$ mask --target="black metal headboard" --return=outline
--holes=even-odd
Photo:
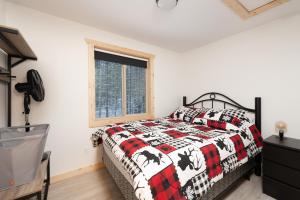
[[[211,102],[212,109],[214,106],[214,102],[219,102],[224,104],[224,108],[226,108],[226,105],[229,105],[235,108],[241,109],[251,113],[254,113],[255,115],[255,124],[259,131],[261,131],[261,97],[255,97],[255,108],[253,109],[245,107],[241,105],[235,101],[223,94],[215,92],[209,92],[211,93],[207,93],[200,96],[190,103],[187,103],[187,98],[185,95],[183,98],[183,106],[194,106],[201,103],[202,107],[204,102]]]

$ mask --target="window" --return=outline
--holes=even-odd
[[[153,81],[153,70],[152,68],[154,56],[150,54],[111,45],[91,40],[87,40],[89,47],[89,121],[90,127],[96,127],[112,123],[116,123],[134,120],[148,119],[153,118],[153,93],[152,89]]]

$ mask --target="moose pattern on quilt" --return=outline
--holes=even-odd
[[[132,180],[135,193],[138,199],[144,200],[155,199],[198,199],[202,196],[219,180],[226,174],[234,170],[259,153],[262,147],[262,139],[260,133],[254,125],[249,123],[241,127],[237,127],[225,122],[220,122],[202,118],[194,119],[194,123],[189,123],[169,117],[156,120],[150,120],[130,122],[122,124],[109,125],[99,129],[96,135],[102,138],[104,144],[109,148],[124,167]]]

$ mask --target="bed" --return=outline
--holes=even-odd
[[[126,200],[149,199],[220,199],[225,195],[245,177],[249,178],[253,172],[260,177],[261,171],[261,160],[262,140],[260,132],[261,124],[261,98],[255,97],[255,109],[245,107],[224,95],[219,93],[212,92],[200,96],[190,103],[187,103],[187,98],[183,96],[183,106],[174,111],[170,116],[161,119],[140,121],[109,125],[98,130],[93,136],[95,143],[103,143],[100,147],[103,151],[103,161]],[[252,113],[255,118],[248,117],[247,113]],[[222,104],[223,109],[213,107]]]

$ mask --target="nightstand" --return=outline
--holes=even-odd
[[[268,195],[277,199],[300,200],[300,140],[286,137],[281,142],[278,136],[271,136],[264,140],[263,157],[263,193]]]

